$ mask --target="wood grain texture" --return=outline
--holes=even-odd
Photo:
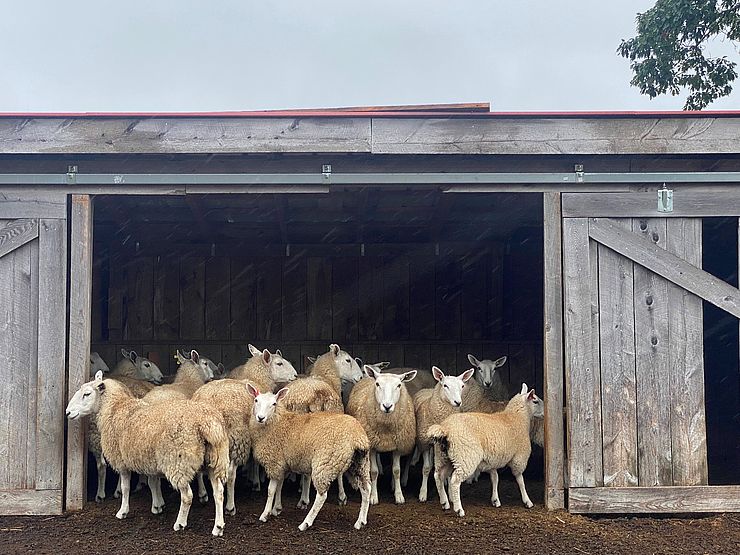
[[[358,331],[359,339],[365,341],[377,341],[383,338],[383,301],[382,260],[378,257],[361,257],[359,261],[359,323]]]
[[[66,220],[42,219],[39,223],[39,289],[38,348],[38,381],[36,467],[36,490],[53,490],[62,488],[64,445],[64,412],[65,404],[66,340],[67,230]]]
[[[24,119],[3,118],[0,122],[0,151],[8,154],[97,153],[203,153],[316,152],[370,152],[371,120],[367,118],[281,118],[259,119],[237,118],[125,118],[65,119],[60,118]]]
[[[213,257],[206,260],[205,277],[205,338],[211,340],[229,338],[230,306],[230,262],[228,257]]]
[[[73,195],[71,208],[70,271],[71,282],[69,304],[69,332],[67,390],[68,399],[90,378],[91,325],[93,222],[93,208],[91,198],[86,195]],[[87,486],[87,445],[84,422],[77,420],[68,423],[67,429],[65,503],[65,510],[72,511],[82,509],[86,500]]]
[[[159,340],[174,340],[179,338],[180,324],[180,259],[173,255],[162,255],[156,257],[154,261],[153,306],[153,338]],[[228,322],[229,315],[224,316]]]
[[[30,489],[24,490],[0,490],[0,516],[11,515],[57,515],[62,514],[62,490],[46,490],[38,491]]]
[[[383,338],[403,340],[409,339],[410,325],[409,318],[410,314],[409,299],[410,278],[408,257],[399,256],[386,259],[383,268],[383,284],[384,294],[383,317],[384,322],[383,331]]]
[[[359,262],[357,258],[333,258],[332,263],[332,339],[340,344],[356,342],[358,338],[358,311],[359,291],[358,286]]]
[[[184,340],[196,340],[205,336],[205,257],[191,257],[180,260],[180,338]]]
[[[544,478],[545,482],[545,505],[548,510],[563,509],[565,504],[564,496],[565,434],[563,420],[564,393],[563,334],[563,279],[562,256],[562,223],[561,198],[559,193],[545,193],[543,201],[544,250],[544,338],[543,343],[545,422]]]
[[[603,488],[570,488],[568,494],[568,511],[574,513],[606,514],[653,513],[701,513],[734,512],[740,511],[740,486],[686,486]]]
[[[427,118],[381,119],[373,119],[372,136],[372,153],[377,154],[644,154],[733,153],[740,151],[740,119],[687,118],[595,119],[570,118],[558,119],[541,118],[528,120],[502,118],[488,119],[466,119],[462,118],[436,119]]]
[[[283,340],[298,340],[307,337],[307,267],[306,258],[301,254],[288,257],[284,260],[282,313],[283,329]]]
[[[257,324],[256,339],[262,341],[269,341],[276,342],[280,340],[282,332],[282,315],[281,311],[282,301],[282,284],[283,262],[280,258],[266,258],[259,261],[257,265],[256,298],[256,310]],[[331,289],[331,281],[329,281],[329,289]],[[331,319],[328,327],[331,329]]]
[[[9,218],[28,218],[32,219],[45,218],[66,218],[67,206],[66,193],[58,190],[46,193],[35,191],[22,192],[5,186],[0,193],[0,219]]]
[[[673,284],[668,284],[669,316],[669,352],[671,416],[671,442],[674,485],[683,486],[704,485],[708,484],[706,417],[704,374],[704,344],[703,307],[701,299]],[[702,219],[667,219],[666,249],[698,268],[702,268]]]
[[[255,341],[256,331],[256,265],[253,260],[245,257],[231,257],[231,275],[232,283],[230,308],[231,312],[230,327],[230,335],[232,340],[241,340],[245,342]]]
[[[635,370],[635,318],[633,281],[635,270],[631,261],[603,246],[599,246],[599,296],[601,371],[601,395],[603,419],[602,425],[603,441],[603,469],[605,486],[636,486],[638,482],[638,470],[637,465],[638,445],[636,404],[637,400]],[[631,220],[613,220],[614,225],[631,231]]]
[[[733,287],[650,242],[631,233],[626,233],[604,219],[593,219],[588,232],[592,238],[636,262],[655,273],[735,316],[740,318],[740,290]]]
[[[38,220],[32,219],[20,219],[11,222],[0,230],[0,257],[20,247],[38,236]]]
[[[590,245],[588,234],[589,223],[587,219],[563,219],[563,252],[564,288],[566,385],[568,414],[569,485],[579,487],[595,487],[603,482],[602,464],[600,382],[598,327],[597,252]]]
[[[153,309],[154,287],[154,258],[144,256],[133,258],[127,266],[126,283],[126,314],[124,332],[124,340],[145,340],[153,337]]]
[[[307,338],[316,340],[331,337],[332,329],[332,261],[322,258],[312,257],[307,260],[307,294],[308,300],[307,327]]]
[[[696,188],[675,188],[673,199],[673,211],[668,213],[657,212],[657,186],[650,186],[650,192],[575,193],[563,193],[563,211],[565,217],[659,217],[663,218],[728,216],[740,214],[740,196],[734,191],[716,191],[710,192]]]

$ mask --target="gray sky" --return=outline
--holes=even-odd
[[[634,35],[636,13],[652,6],[655,0],[552,0],[364,1],[128,0],[120,2],[100,0],[0,0],[0,50],[3,59],[0,80],[0,111],[197,111],[269,109],[389,104],[490,101],[494,110],[644,110],[681,109],[683,97],[668,97],[651,101],[629,86],[629,63],[615,54],[620,39]],[[737,81],[735,94],[710,106],[715,109],[740,109],[740,85]],[[740,55],[729,43],[713,45],[712,54],[725,53],[740,62]]]

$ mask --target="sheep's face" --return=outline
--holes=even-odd
[[[414,370],[400,375],[391,373],[383,374],[377,371],[368,365],[364,365],[364,369],[368,376],[374,379],[375,383],[375,397],[381,412],[388,414],[394,411],[399,400],[404,382],[412,381],[418,372]]]
[[[74,393],[67,406],[65,413],[69,420],[73,420],[98,412],[100,405],[100,397],[105,388],[102,371],[98,371],[95,376],[95,379],[82,385],[80,389]]]
[[[526,406],[528,406],[531,411],[534,418],[540,418],[544,417],[544,403],[535,393],[534,389],[529,390],[525,382],[523,383],[520,393],[524,400]]]
[[[246,387],[249,393],[253,397],[254,405],[252,411],[252,417],[254,421],[259,424],[266,424],[276,412],[277,404],[288,392],[288,388],[283,388],[274,394],[270,392],[260,393],[259,390],[248,383]]]
[[[449,376],[444,374],[438,367],[434,366],[432,369],[433,378],[441,385],[443,396],[453,407],[459,408],[462,403],[462,394],[467,382],[471,379],[475,370],[471,368],[459,376]]]
[[[137,374],[139,378],[154,383],[158,385],[162,383],[163,379],[163,375],[161,371],[155,363],[146,357],[140,356],[134,351],[130,351],[127,355],[126,351],[122,351],[125,357],[129,359],[137,367]]]
[[[283,357],[279,348],[274,354],[270,354],[268,364],[270,373],[275,382],[280,383],[286,383],[295,380],[297,377],[297,372],[291,362]]]
[[[508,359],[505,355],[494,361],[490,360],[483,360],[481,361],[471,354],[468,354],[468,359],[475,369],[475,378],[484,389],[490,389],[493,385],[496,372],[496,369],[504,365]]]
[[[99,370],[104,373],[108,373],[110,369],[100,355],[96,352],[91,352],[90,357],[90,375],[92,376],[96,375]]]
[[[355,383],[362,379],[363,375],[362,369],[354,358],[348,353],[340,349],[339,345],[333,344],[330,347],[330,352],[334,359],[335,365],[338,371],[341,381],[351,383]]]

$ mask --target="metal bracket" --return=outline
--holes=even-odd
[[[69,165],[67,170],[66,179],[66,184],[76,184],[77,180],[76,181],[76,176],[78,172],[78,165]]]
[[[574,171],[576,175],[576,182],[580,183],[584,181],[584,165],[582,164],[575,164],[574,167]]]
[[[657,208],[658,212],[668,213],[673,212],[673,189],[666,189],[666,184],[664,183],[662,188],[657,191]]]
[[[331,180],[332,166],[329,164],[326,164],[322,165],[322,173],[324,182],[328,182]]]

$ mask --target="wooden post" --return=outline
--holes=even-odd
[[[562,242],[561,203],[560,193],[544,193],[544,366],[545,430],[545,504],[548,510],[564,509],[564,448],[563,403],[564,399],[563,336]]]
[[[89,195],[72,195],[71,222],[71,240],[69,328],[68,383],[67,399],[84,383],[89,380],[91,329],[92,252],[93,244],[93,224],[91,199]],[[87,488],[87,442],[85,420],[69,421],[67,432],[66,495],[65,510],[81,510],[85,503]]]

